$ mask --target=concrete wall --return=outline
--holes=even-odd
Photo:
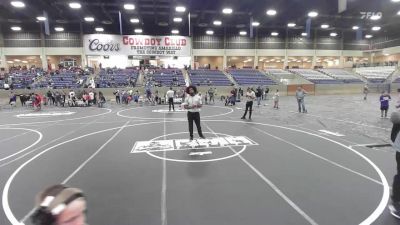
[[[353,94],[361,94],[363,90],[364,84],[339,84],[341,85],[335,84],[316,84],[315,87],[315,94],[318,95],[334,95]]]

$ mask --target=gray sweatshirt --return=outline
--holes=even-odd
[[[302,90],[300,91],[296,91],[296,98],[299,99],[304,99],[304,98],[306,94],[306,92]]]

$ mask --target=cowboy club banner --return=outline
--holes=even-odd
[[[84,35],[83,40],[84,51],[86,55],[138,55],[161,56],[190,56],[191,44],[189,37],[179,36],[158,36],[136,35],[117,35],[95,34]]]

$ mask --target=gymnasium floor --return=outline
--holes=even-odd
[[[254,107],[253,120],[240,120],[244,108],[243,103],[227,108],[219,101],[202,109],[202,127],[210,146],[200,140],[191,146],[184,141],[188,139],[186,112],[166,113],[167,106],[126,106],[109,105],[105,108],[46,108],[38,115],[24,108],[0,110],[0,185],[2,197],[0,225],[16,225],[20,221],[30,224],[26,217],[32,209],[35,194],[44,187],[57,183],[64,183],[84,190],[88,198],[88,224],[99,225],[277,225],[301,225],[305,224],[338,225],[368,224],[391,225],[400,223],[389,214],[387,207],[392,179],[395,171],[394,149],[389,148],[371,148],[364,145],[389,143],[391,124],[389,119],[380,119],[378,95],[371,95],[367,101],[363,101],[361,96],[309,96],[305,99],[309,114],[298,114],[295,97],[281,97],[281,109],[273,110],[271,100],[264,101],[262,107]],[[153,147],[144,150],[138,147],[145,145]]]

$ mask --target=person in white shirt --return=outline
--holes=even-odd
[[[253,102],[256,97],[255,92],[249,87],[247,88],[246,99],[247,99],[246,103],[246,107],[244,115],[240,118],[242,119],[246,119],[247,112],[249,111],[249,119],[251,119],[252,111]]]
[[[279,99],[280,97],[279,90],[276,90],[275,94],[273,95],[274,105],[274,109],[279,109]]]
[[[202,132],[200,121],[200,109],[202,106],[202,101],[201,97],[197,94],[197,88],[194,86],[190,86],[186,88],[186,91],[187,95],[183,104],[182,104],[184,108],[188,110],[187,114],[189,126],[190,140],[193,140],[193,122],[195,122],[199,136],[200,138],[205,139],[205,138]]]
[[[166,98],[168,99],[169,109],[170,112],[171,110],[171,105],[174,112],[175,111],[174,106],[174,102],[173,100],[174,96],[174,92],[172,87],[170,87],[170,91],[169,89],[166,94]]]

